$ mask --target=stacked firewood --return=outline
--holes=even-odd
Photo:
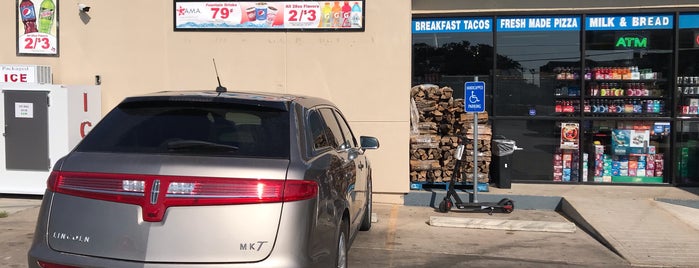
[[[491,140],[492,132],[488,122],[488,116],[486,112],[478,113],[478,164],[473,166],[473,126],[474,114],[464,112],[464,99],[453,99],[453,89],[446,87],[441,88],[435,85],[419,85],[411,88],[412,107],[411,120],[412,130],[410,148],[410,176],[411,182],[450,182],[453,176],[457,182],[473,182],[474,169],[478,168],[478,182],[489,182],[489,166],[491,159]],[[468,141],[462,157],[460,174],[453,175],[456,161],[454,154],[459,143],[459,137],[465,137]]]

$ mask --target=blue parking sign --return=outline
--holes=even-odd
[[[476,113],[485,111],[485,83],[481,81],[474,82],[466,82],[464,88],[465,88],[464,95],[464,104],[466,112],[472,112]]]

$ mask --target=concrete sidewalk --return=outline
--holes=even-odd
[[[554,207],[613,251],[635,266],[666,267],[699,267],[699,188],[691,188],[685,189],[668,186],[567,185],[555,184],[513,184],[511,189],[491,188],[489,192],[479,194],[479,200],[493,201],[506,197],[514,200],[516,209],[546,209]],[[433,206],[441,200],[445,193],[437,191],[429,194],[430,203],[424,205]],[[552,200],[560,200],[556,206],[552,206]]]
[[[457,221],[464,219],[470,219],[474,221],[521,222],[530,221],[565,224],[571,223],[558,212],[551,210],[516,210],[509,214],[503,213],[456,212],[440,213],[433,208],[427,207],[386,204],[374,204],[374,209],[379,221],[374,223],[370,231],[359,233],[350,251],[350,267],[401,267],[529,267],[533,268],[550,267],[631,267],[627,262],[586,233],[578,229],[572,232],[514,231],[510,230],[443,227],[431,226],[428,221],[435,217]]]

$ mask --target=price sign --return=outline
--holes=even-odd
[[[242,16],[242,13],[239,7],[235,4],[230,4],[226,3],[226,4],[231,6],[210,7],[209,12],[211,15],[211,19],[216,20],[226,21],[237,24],[240,20]]]
[[[224,27],[232,27],[240,24],[242,17],[242,11],[239,3],[231,2],[210,2],[204,3],[188,2],[178,3],[175,11],[178,17],[190,25],[196,25],[199,23],[206,22]]]
[[[55,36],[43,33],[31,33],[19,36],[19,45],[18,49],[20,54],[56,54],[57,50],[57,44]]]
[[[57,17],[59,5],[58,0],[32,1],[14,0],[18,8],[15,9],[16,15],[16,52],[18,56],[30,55],[43,56],[58,56],[59,52],[58,31],[58,24]]]
[[[246,1],[210,1],[210,2],[188,0],[184,1],[175,1],[174,26],[176,31],[211,30],[243,30],[247,29],[266,30],[289,30],[325,29],[340,30],[363,30],[364,6],[364,0],[348,1],[272,1],[268,2]]]
[[[297,3],[286,3],[284,10],[284,16],[285,24],[286,28],[309,28],[316,27],[320,24],[321,14],[320,4],[317,2],[311,2],[307,3],[299,2]]]

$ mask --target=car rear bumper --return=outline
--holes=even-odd
[[[330,267],[334,261],[334,251],[326,248],[325,252],[313,252],[312,239],[313,230],[317,225],[314,219],[316,208],[316,199],[285,203],[280,222],[280,226],[274,248],[268,257],[258,262],[204,263],[163,263],[130,261],[74,254],[55,251],[48,244],[46,226],[39,224],[35,232],[34,240],[28,254],[28,268],[41,268],[36,261],[41,260],[50,263],[80,267],[164,268],[169,267],[227,268],[266,267]],[[39,216],[39,223],[45,223],[50,204],[43,204]],[[44,203],[49,202],[51,194],[47,192],[44,199]]]

